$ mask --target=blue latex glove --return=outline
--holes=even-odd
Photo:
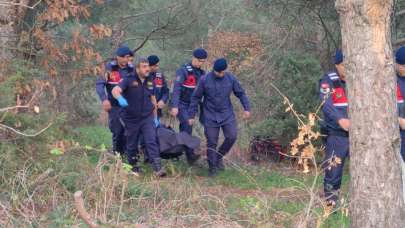
[[[154,123],[156,128],[160,126],[160,121],[157,116],[156,118],[155,116],[154,121]]]
[[[126,99],[121,95],[117,98],[117,99],[119,103],[120,106],[123,107],[127,107],[128,105],[128,103]]]

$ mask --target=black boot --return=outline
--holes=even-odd
[[[214,177],[218,175],[218,169],[214,166],[210,166],[208,172],[208,176],[210,177]]]
[[[218,159],[217,166],[218,171],[224,171],[225,169],[224,163],[223,162],[223,158],[222,157]]]
[[[210,177],[214,177],[218,174],[218,170],[217,166],[218,160],[217,156],[216,151],[207,150],[207,159],[209,168],[208,172],[208,176]]]
[[[159,178],[167,176],[167,175],[166,171],[162,168],[161,163],[161,162],[160,158],[156,158],[158,159],[154,159],[152,163],[152,169],[153,167],[155,177],[158,177]]]
[[[162,168],[163,169],[158,170],[160,171],[155,171],[154,173],[155,177],[162,178],[162,177],[166,177],[167,175],[166,171]]]
[[[200,156],[201,155],[197,154],[192,153],[194,154],[189,154],[187,157],[186,155],[187,159],[187,163],[191,166],[192,166],[197,162],[200,157]]]
[[[138,166],[134,165],[136,166],[133,166],[131,170],[131,174],[137,177],[141,176],[143,173],[142,169]]]

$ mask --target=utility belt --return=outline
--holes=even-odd
[[[341,129],[335,129],[328,126],[325,121],[320,121],[320,132],[325,138],[325,140],[327,136],[334,136],[349,137],[349,132],[345,131]]]
[[[189,88],[182,86],[180,94],[180,99],[183,103],[190,104],[191,102],[191,97],[194,91],[194,88]]]
[[[328,128],[327,131],[327,135],[330,136],[336,136],[345,137],[349,137],[349,132],[343,130],[339,130]]]

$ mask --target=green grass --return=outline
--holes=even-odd
[[[326,220],[322,225],[323,228],[348,228],[350,225],[350,218],[342,213],[341,211],[338,211],[327,218]]]
[[[184,220],[192,224],[202,222],[199,218],[186,216],[200,214],[202,209],[213,219],[219,215],[232,221],[236,221],[244,227],[271,226],[291,227],[297,218],[296,216],[303,212],[307,204],[304,199],[300,200],[273,197],[272,192],[290,188],[300,189],[304,186],[309,187],[314,179],[313,175],[294,172],[270,171],[260,167],[251,165],[229,166],[215,178],[208,178],[206,161],[200,161],[198,166],[189,167],[183,158],[179,161],[170,160],[163,162],[171,178],[166,181],[156,182],[152,177],[152,170],[148,165],[142,164],[145,174],[142,178],[129,177],[127,187],[124,195],[126,199],[133,199],[132,203],[124,204],[121,220],[131,223],[137,222],[139,218],[147,217],[152,213],[156,213],[153,208],[160,203],[169,206],[160,212],[169,218],[174,218],[179,214],[185,216]],[[70,150],[61,155],[49,155],[49,152],[43,152],[45,158],[39,162],[33,163],[27,173],[34,178],[48,168],[53,168],[56,179],[52,181],[51,187],[44,191],[47,195],[41,195],[41,200],[52,202],[52,196],[53,185],[60,189],[59,195],[67,198],[66,205],[59,205],[51,211],[43,213],[33,226],[62,227],[76,226],[80,221],[75,220],[76,215],[71,197],[72,193],[78,190],[90,191],[94,194],[100,191],[99,186],[88,182],[90,176],[94,178],[96,165],[105,151],[101,148],[111,146],[111,135],[107,127],[99,126],[84,126],[73,130],[73,135],[66,135],[64,140],[70,140],[79,144],[78,148]],[[22,160],[23,155],[9,152],[13,150],[12,144],[5,144],[0,149],[7,152],[0,155],[0,165],[8,168],[6,173],[2,174],[12,177],[17,170],[23,168],[16,163],[4,163],[11,160]],[[328,218],[321,227],[349,227],[350,220],[339,211]],[[0,191],[0,196],[7,198],[12,197],[7,194],[9,186],[0,183],[4,190]],[[347,167],[343,179],[343,190],[347,189],[349,178]],[[319,176],[316,184],[317,190],[321,189],[323,177]],[[108,172],[114,163],[112,158],[110,163],[101,170]],[[17,193],[22,199],[25,194],[22,188],[16,188]],[[110,212],[115,216],[119,205],[115,205]],[[94,203],[87,194],[86,203],[94,206]],[[24,222],[16,221],[12,224],[19,226],[24,226]],[[323,209],[315,207],[314,211],[321,215]],[[194,195],[200,197],[197,202],[190,199]],[[222,190],[227,190],[228,194],[223,194]],[[138,203],[142,203],[143,206],[139,207]],[[212,197],[204,197],[208,194]],[[34,195],[39,196],[40,192]],[[177,208],[182,208],[178,212]]]
[[[106,147],[111,147],[112,142],[111,141],[111,133],[107,127],[101,126],[82,126],[84,127],[80,127],[73,130],[73,139],[81,145],[85,146],[100,147],[103,145]]]

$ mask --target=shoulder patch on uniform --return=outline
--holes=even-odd
[[[328,73],[327,75],[331,80],[335,80],[339,79],[339,75],[338,77],[337,73],[333,72],[332,73]]]
[[[322,94],[326,94],[330,93],[330,87],[328,83],[322,83],[320,87],[320,91]]]
[[[188,72],[192,72],[193,70],[193,69],[190,65],[186,65],[186,69]]]
[[[149,80],[147,80],[146,84],[148,89],[151,90],[153,89],[154,85],[153,81]]]
[[[110,72],[109,71],[105,71],[104,75],[104,79],[107,81],[108,81],[110,76]]]
[[[181,76],[179,75],[176,76],[176,81],[179,82],[181,81]]]

